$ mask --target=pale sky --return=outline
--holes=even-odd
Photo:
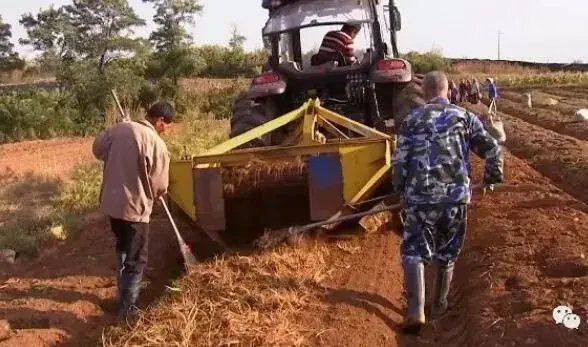
[[[497,43],[498,31],[502,31],[501,46],[501,58],[506,59],[545,62],[570,62],[574,60],[588,61],[588,1],[578,0],[499,0],[487,1],[465,0],[396,0],[402,15],[403,27],[398,39],[401,52],[412,50],[425,51],[435,48],[441,48],[445,56],[457,58],[497,58]],[[261,0],[201,0],[205,10],[196,19],[196,26],[191,29],[197,44],[209,43],[226,44],[231,35],[231,24],[236,24],[242,34],[247,37],[246,48],[257,48],[262,46],[261,29],[266,20],[267,12],[261,8]],[[3,5],[0,13],[6,21],[13,25],[14,42],[25,33],[17,21],[21,14],[47,7],[51,4],[59,5],[70,2],[67,0],[0,0]],[[137,33],[148,34],[153,26],[151,19],[154,11],[140,0],[129,0],[132,5],[140,15],[148,20],[149,27],[140,28]],[[320,42],[320,33],[302,38],[313,42],[306,42],[304,46],[317,46]],[[19,52],[26,53],[27,48],[18,48]]]

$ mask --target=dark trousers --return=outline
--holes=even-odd
[[[112,231],[116,238],[117,279],[117,283],[119,292],[119,309],[127,310],[131,306],[135,304],[138,297],[141,279],[148,260],[148,246],[149,224],[145,223],[140,223],[111,218],[110,221]]]

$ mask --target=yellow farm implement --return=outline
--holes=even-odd
[[[171,200],[204,231],[223,244],[249,242],[266,230],[333,218],[351,211],[372,197],[377,188],[387,181],[391,170],[391,154],[394,144],[393,137],[331,111],[321,106],[319,99],[310,99],[299,108],[229,140],[192,159],[173,160],[170,166],[170,186],[169,191]],[[284,127],[291,127],[288,137],[278,146],[241,149],[244,145],[261,136],[269,134]]]

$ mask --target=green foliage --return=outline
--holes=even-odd
[[[147,73],[149,77],[158,79],[165,78],[171,79],[176,87],[177,87],[179,79],[182,77],[187,78],[197,76],[204,68],[204,62],[191,47],[186,46],[169,51],[165,51],[155,52],[152,56],[149,65]]]
[[[48,92],[40,91],[38,92],[11,93],[0,95],[0,143],[6,142],[21,141],[27,139],[35,139],[39,138],[44,139],[53,137],[57,135],[78,135],[82,129],[79,124],[74,123],[76,112],[69,103],[67,94],[57,92]]]
[[[59,59],[67,55],[74,55],[74,44],[76,37],[76,30],[67,13],[64,7],[56,8],[52,5],[48,8],[40,11],[35,15],[28,13],[21,16],[19,22],[25,29],[28,37],[19,39],[20,45],[31,45],[35,50],[43,52],[46,58]]]
[[[201,65],[189,46],[192,38],[185,27],[186,25],[194,23],[193,16],[202,11],[202,6],[198,4],[198,0],[178,0],[174,1],[166,0],[144,0],[144,2],[153,3],[156,10],[153,20],[158,26],[156,30],[151,33],[150,39],[157,49],[152,58],[152,64],[150,70],[151,76],[157,78],[161,78],[165,77],[170,78],[176,87],[180,77],[189,77],[196,74]]]
[[[234,48],[215,45],[200,46],[195,49],[198,55],[202,58],[205,67],[200,74],[201,77],[223,78],[246,77],[251,77],[261,71],[261,66],[268,61],[268,53],[262,49],[250,52],[249,53],[238,47]]]
[[[75,168],[74,172],[71,178],[71,183],[64,185],[61,189],[56,201],[59,208],[62,213],[71,214],[79,214],[90,210],[98,206],[102,175],[102,165],[95,163],[92,164],[82,165]]]
[[[435,70],[439,70],[447,72],[450,72],[450,64],[446,60],[440,51],[433,50],[425,53],[421,53],[413,51],[409,52],[402,57],[408,60],[412,66],[413,72],[418,73],[426,73]]]
[[[146,3],[152,3],[156,12],[152,20],[159,26],[150,34],[150,40],[157,50],[151,57],[147,72],[150,78],[160,79],[160,88],[161,96],[167,99],[176,101],[179,107],[179,111],[185,111],[185,105],[179,99],[179,78],[196,76],[202,68],[202,61],[190,47],[192,38],[185,26],[194,24],[194,16],[202,11],[202,7],[197,0],[142,0]]]
[[[14,45],[10,40],[12,36],[12,29],[11,25],[3,22],[2,16],[0,16],[0,71],[8,71],[16,69],[20,69],[24,68],[25,64],[24,60],[20,59],[17,53],[13,51]]]
[[[233,81],[233,83],[228,87],[217,90],[210,93],[201,107],[202,112],[206,113],[210,113],[214,115],[215,119],[230,119],[232,112],[232,107],[234,102],[241,93],[245,91],[245,86],[237,81]]]
[[[150,34],[150,39],[155,45],[157,50],[163,52],[169,52],[186,45],[192,39],[185,27],[186,24],[194,24],[193,16],[202,11],[203,7],[199,4],[197,0],[142,0],[146,3],[151,3],[154,5],[156,12],[153,18],[154,22],[158,25],[157,29]]]
[[[137,50],[141,44],[141,40],[130,37],[134,27],[145,25],[145,21],[137,16],[127,0],[106,0],[102,1],[88,0],[74,0],[72,4],[62,6],[56,9],[52,6],[47,9],[41,11],[35,16],[29,13],[22,16],[19,22],[25,27],[28,37],[20,42],[55,57],[62,59],[66,57],[93,61],[102,72],[107,64],[118,56]]]
[[[166,137],[165,141],[172,158],[178,159],[186,155],[189,156],[201,154],[205,151],[222,142],[228,138],[229,130],[229,122],[226,120],[215,120],[210,116],[204,115],[198,112],[191,112],[186,115],[180,133],[172,137]]]
[[[246,41],[246,37],[240,34],[236,25],[232,25],[232,33],[231,38],[229,41],[229,47],[233,50],[243,50],[243,45]]]
[[[242,88],[235,86],[214,93],[204,98],[191,92],[180,92],[179,79],[201,76],[209,77],[233,78],[238,76],[251,77],[260,72],[260,68],[267,60],[267,53],[263,50],[248,52],[243,49],[245,38],[235,27],[228,46],[211,46],[193,47],[188,25],[194,24],[194,18],[203,8],[198,0],[143,0],[153,5],[155,12],[153,20],[157,25],[148,40],[132,38],[133,29],[146,23],[134,11],[127,0],[74,0],[64,6],[50,6],[37,12],[22,15],[19,22],[26,29],[27,37],[20,40],[21,44],[30,46],[42,54],[28,69],[28,73],[53,71],[62,88],[57,92],[17,93],[0,96],[4,102],[0,107],[0,142],[16,141],[24,139],[45,138],[57,135],[93,135],[109,123],[114,112],[110,91],[115,89],[124,108],[132,113],[141,113],[159,99],[171,101],[180,115],[195,109],[214,114],[219,118],[227,118],[231,112],[232,100]],[[0,26],[0,49],[4,27],[8,29],[6,37],[10,37],[10,27]],[[6,48],[11,49],[11,43],[7,39]]]

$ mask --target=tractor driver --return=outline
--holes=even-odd
[[[354,47],[354,40],[361,29],[361,24],[344,24],[340,31],[329,31],[324,37],[318,53],[311,58],[311,66],[321,65],[330,62],[335,61],[339,63],[339,66],[348,66],[356,63],[357,59],[355,56]]]

